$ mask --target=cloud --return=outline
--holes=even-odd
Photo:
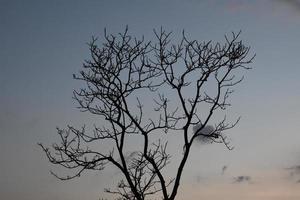
[[[199,133],[200,134],[196,137],[196,141],[202,144],[209,144],[213,142],[211,138],[207,136],[213,134],[214,130],[215,130],[213,126],[209,125],[208,125],[203,128],[202,129]],[[193,127],[193,131],[195,135],[197,131],[202,126],[200,123],[199,125],[196,125]]]
[[[251,177],[250,176],[246,176],[242,175],[243,176],[238,176],[233,178],[234,180],[233,184],[234,183],[250,183],[251,179]]]

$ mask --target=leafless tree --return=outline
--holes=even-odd
[[[118,199],[142,200],[150,198],[154,194],[165,200],[171,200],[175,199],[185,165],[190,154],[192,145],[197,137],[205,137],[213,142],[222,143],[229,149],[231,149],[223,132],[234,127],[240,119],[233,123],[227,123],[226,117],[213,126],[209,124],[209,133],[203,131],[211,121],[215,112],[224,111],[229,105],[228,98],[233,91],[232,88],[241,82],[243,77],[239,75],[241,70],[250,69],[247,65],[252,62],[254,56],[249,56],[249,47],[244,45],[239,39],[240,34],[231,33],[230,37],[225,36],[224,44],[210,42],[202,42],[188,39],[183,31],[180,41],[179,39],[173,45],[172,34],[162,29],[154,32],[156,41],[146,42],[144,38],[140,39],[130,36],[127,27],[123,34],[113,35],[105,33],[104,42],[98,47],[96,37],[88,44],[91,55],[90,59],[85,61],[83,68],[79,75],[74,75],[74,78],[85,82],[87,87],[74,91],[74,98],[78,102],[80,111],[86,111],[98,116],[103,120],[103,127],[95,126],[92,132],[86,131],[85,127],[78,129],[70,125],[65,129],[57,129],[61,143],[52,145],[52,150],[40,144],[51,163],[60,165],[66,168],[76,170],[72,176],[62,177],[52,173],[61,180],[71,179],[80,176],[85,170],[103,170],[107,164],[111,164],[118,168],[123,176],[115,190],[105,189],[106,192],[118,195]],[[171,132],[177,132],[176,137],[182,137],[182,152],[178,168],[171,179],[165,177],[162,171],[170,161],[171,157],[167,150],[167,140],[162,139]],[[127,142],[134,137],[142,138],[142,145],[130,154],[126,155]],[[100,143],[109,141],[114,144],[108,152],[96,150],[94,144]],[[152,114],[148,114],[150,105],[152,105]],[[142,102],[147,95],[147,105]],[[149,99],[153,99],[153,105],[148,103]]]

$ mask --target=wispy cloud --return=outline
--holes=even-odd
[[[251,179],[251,177],[249,176],[241,175],[243,176],[238,176],[233,178],[234,180],[233,184],[234,183],[250,183]]]

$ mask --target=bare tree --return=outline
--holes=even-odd
[[[246,65],[251,63],[254,57],[248,57],[250,47],[244,45],[238,38],[240,33],[225,37],[225,44],[209,42],[200,42],[188,39],[184,31],[180,40],[173,44],[171,38],[171,33],[164,30],[154,31],[155,37],[155,42],[150,42],[130,36],[126,27],[125,32],[117,35],[110,35],[105,32],[103,45],[97,46],[95,37],[88,45],[91,55],[90,59],[85,61],[83,68],[79,75],[74,75],[74,78],[85,82],[87,87],[74,91],[74,98],[78,102],[80,110],[89,112],[100,117],[103,121],[103,127],[95,126],[92,132],[86,131],[85,127],[78,129],[70,125],[65,129],[56,129],[62,143],[52,145],[52,151],[40,144],[51,163],[60,165],[66,168],[76,170],[72,176],[62,177],[52,173],[61,180],[71,179],[80,176],[85,170],[103,170],[106,164],[112,164],[122,172],[123,176],[115,190],[105,189],[106,192],[119,195],[117,199],[143,200],[152,195],[158,195],[165,200],[171,200],[175,199],[180,183],[184,167],[190,154],[192,145],[198,137],[205,137],[213,142],[222,143],[229,149],[231,149],[223,132],[234,127],[240,119],[233,123],[226,123],[226,117],[214,125],[208,125],[216,112],[224,110],[229,106],[228,98],[233,91],[232,88],[241,82],[244,77],[236,77],[240,70],[251,69]],[[167,140],[162,139],[171,132],[181,133],[182,141],[182,156],[173,178],[169,179],[164,176],[163,170],[170,161],[170,155],[167,151]],[[140,137],[143,144],[130,154],[126,155],[127,142],[134,137]],[[94,148],[95,142],[100,144],[104,141],[113,142],[113,147],[107,152]],[[148,114],[150,104],[152,107],[152,114]],[[142,102],[147,95],[147,104]],[[149,99],[153,99],[153,104],[148,103]]]

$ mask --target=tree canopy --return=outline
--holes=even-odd
[[[201,42],[189,39],[183,31],[180,41],[173,42],[171,33],[162,29],[154,31],[155,40],[149,41],[131,36],[127,27],[124,32],[116,35],[104,33],[104,42],[99,46],[96,37],[89,43],[90,59],[86,60],[81,71],[74,78],[85,83],[85,87],[74,91],[74,98],[77,102],[80,110],[97,115],[103,122],[103,126],[95,126],[93,131],[88,131],[83,127],[79,129],[73,126],[57,130],[61,142],[53,145],[51,149],[40,144],[47,156],[50,162],[73,170],[74,175],[64,177],[53,174],[60,179],[65,180],[77,177],[87,170],[103,170],[107,164],[111,164],[118,168],[123,176],[115,190],[108,189],[104,191],[117,195],[118,199],[143,200],[149,198],[153,195],[157,195],[166,200],[171,200],[175,199],[185,165],[191,152],[191,148],[195,141],[223,143],[229,150],[231,148],[224,132],[232,128],[238,123],[239,119],[231,123],[227,122],[226,117],[217,123],[211,125],[214,113],[225,110],[231,104],[227,101],[235,86],[244,80],[239,71],[250,69],[249,65],[255,56],[249,56],[250,47],[245,45],[239,40],[240,32],[225,36],[225,42]],[[172,152],[168,152],[168,141],[163,137],[175,132],[180,134],[175,135],[182,143],[182,152],[179,164],[173,178],[165,177],[163,170],[171,161]],[[133,137],[141,138],[142,143],[136,145],[135,150],[127,154],[128,142]],[[109,140],[112,149],[99,151],[95,146],[99,146]]]

